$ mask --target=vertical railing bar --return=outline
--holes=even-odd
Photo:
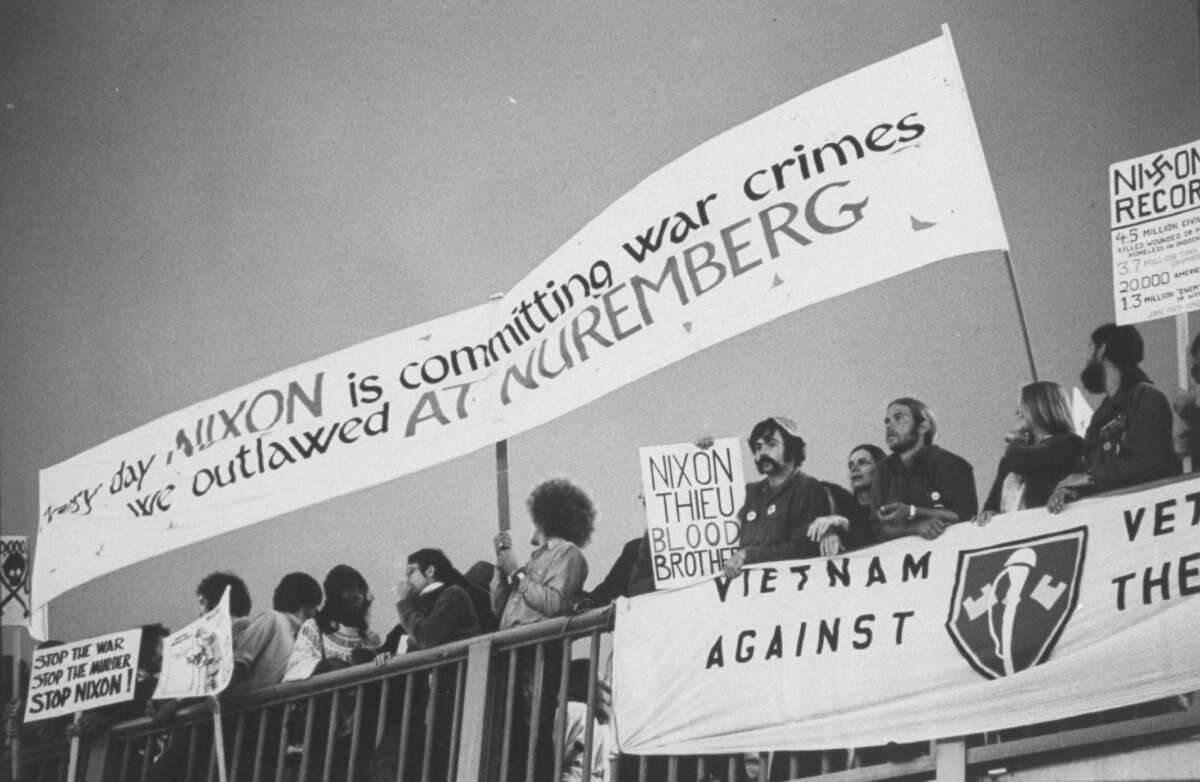
[[[589,780],[592,768],[591,760],[593,749],[597,688],[597,663],[599,658],[600,640],[600,631],[593,631],[591,635],[588,653],[588,680],[586,700],[583,755],[585,766],[584,780]]]
[[[830,773],[832,766],[832,755],[830,750],[821,751],[820,760],[821,775]]]
[[[647,756],[641,754],[638,758],[638,782],[646,782],[647,778]]]
[[[185,782],[192,782],[193,766],[196,761],[197,750],[196,746],[196,742],[198,727],[194,724],[189,727],[188,734],[188,749],[186,757],[186,763]]]
[[[404,675],[405,689],[402,708],[400,745],[398,758],[396,782],[403,782],[407,761],[413,694],[415,679],[412,673]]]
[[[554,765],[553,780],[561,779],[564,747],[565,743],[568,680],[571,655],[571,639],[564,635],[559,652],[560,670],[556,703],[556,712],[553,720],[554,732],[553,736],[554,758]]]
[[[232,753],[232,759],[226,759],[230,763],[229,778],[234,780],[238,779],[240,767],[241,748],[244,741],[244,733],[245,729],[246,713],[237,714]]]
[[[668,757],[667,782],[678,782],[678,755],[672,755]]]
[[[149,776],[150,764],[152,757],[152,748],[155,741],[154,734],[148,734],[146,737],[146,745],[144,749],[143,755],[141,772],[139,778],[140,782],[147,782]]]
[[[377,719],[373,749],[378,747],[381,744],[385,728],[387,706],[389,705],[389,698],[392,682],[392,678],[380,680],[380,688],[379,707],[377,711]]]
[[[736,756],[731,755],[728,756],[727,769],[727,782],[738,782],[738,772],[736,762]]]
[[[353,780],[355,776],[354,769],[356,768],[359,748],[363,706],[363,700],[365,692],[365,684],[359,684],[355,690],[355,700],[351,730],[349,757],[347,767],[347,779]]]
[[[217,763],[216,742],[217,738],[214,734],[208,755],[208,763],[205,776],[206,782],[216,782],[216,767]],[[214,725],[214,731],[216,729]]]
[[[132,753],[133,738],[123,742],[120,769],[120,780],[127,780]]]
[[[325,744],[325,755],[323,761],[322,782],[330,782],[332,775],[333,754],[336,737],[338,718],[342,691],[336,688],[332,693],[332,699],[329,716],[327,723],[327,730]]]
[[[287,760],[287,750],[289,738],[288,724],[294,711],[294,702],[290,701],[284,704],[280,711],[280,724],[279,737],[276,749],[276,760],[275,773],[273,782],[283,782],[284,773]]]
[[[699,755],[697,758],[697,779],[704,779],[707,771],[707,755]]]
[[[424,718],[425,722],[422,763],[420,776],[421,782],[429,782],[432,759],[432,750],[439,693],[440,667],[434,667],[429,674],[429,691]]]
[[[262,767],[262,762],[265,749],[265,745],[269,708],[263,708],[259,711],[258,728],[255,743],[255,747],[251,775],[251,782],[260,782]]]
[[[540,641],[536,645],[533,680],[533,689],[531,703],[529,725],[529,737],[526,756],[525,782],[534,782],[536,754],[540,730],[542,692],[544,688],[545,660],[545,643]]]
[[[501,749],[501,761],[499,782],[508,782],[512,737],[513,713],[515,698],[516,673],[519,650],[514,648],[508,651],[507,684],[505,695],[503,729]]]
[[[315,707],[316,697],[310,696],[307,700],[305,705],[306,709],[305,717],[304,738],[303,736],[300,769],[300,780],[307,782],[309,761],[310,761],[312,736],[315,718]]]
[[[450,750],[448,761],[446,782],[454,782],[455,771],[457,767],[461,735],[463,708],[465,692],[466,660],[456,662],[456,674],[451,727]]]
[[[789,757],[789,774],[792,779],[800,775],[800,756],[796,753],[791,753]]]

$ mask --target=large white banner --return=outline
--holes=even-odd
[[[944,36],[812,90],[712,139],[650,176],[593,220],[498,301],[395,332],[284,371],[147,424],[42,472],[33,598],[37,606],[86,581],[144,558],[439,463],[541,424],[681,358],[791,311],[944,258],[1008,247],[950,38]]]
[[[1040,509],[998,516],[985,529],[969,523],[956,524],[934,542],[912,537],[838,558],[788,561],[750,568],[732,581],[722,578],[670,592],[645,595],[618,603],[614,644],[614,702],[621,751],[640,754],[749,752],[763,749],[817,749],[924,740],[1001,729],[1146,701],[1200,689],[1200,477],[1122,496],[1081,501],[1057,516]]]

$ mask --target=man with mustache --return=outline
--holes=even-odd
[[[934,444],[937,429],[936,420],[927,405],[912,397],[901,397],[889,403],[885,416],[885,439],[891,453],[878,463],[870,494],[876,540],[889,540],[913,534],[929,540],[937,538],[949,525],[976,516],[978,505],[972,467],[965,459]]]
[[[1066,503],[1085,495],[1138,484],[1178,475],[1181,469],[1173,447],[1173,421],[1170,402],[1165,394],[1154,386],[1139,366],[1144,356],[1144,343],[1135,326],[1106,324],[1092,332],[1086,365],[1080,376],[1082,385],[1091,393],[1105,395],[1093,415],[1086,433],[1078,471],[1061,480],[1047,502],[1047,509],[1053,513],[1060,512]]]
[[[736,575],[748,564],[836,554],[841,549],[840,528],[830,525],[814,540],[810,538],[809,529],[817,519],[832,513],[827,493],[816,479],[802,472],[800,468],[805,458],[805,442],[798,432],[795,422],[784,416],[775,416],[759,422],[752,429],[748,441],[757,468],[765,479],[747,485],[745,501],[738,513],[740,524],[740,549],[725,562],[724,573],[731,578]]]

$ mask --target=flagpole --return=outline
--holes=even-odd
[[[1187,311],[1175,315],[1177,373],[1178,389],[1189,389],[1189,329]],[[1195,455],[1189,453],[1183,456],[1182,463],[1183,473],[1190,473],[1194,462]]]
[[[1035,383],[1038,379],[1030,338],[1017,283],[1014,270],[1008,250],[1004,250],[1003,253],[1010,283],[1013,292],[1017,314],[1022,333],[1026,355],[1029,365],[1032,379]]]
[[[10,633],[10,642],[7,646],[12,652],[12,697],[19,703],[23,702],[23,691],[21,677],[21,663],[22,655],[20,626],[11,626],[5,628]],[[14,781],[20,779],[20,730],[16,730],[10,746],[12,778]],[[13,716],[18,725],[23,718],[23,713]],[[7,703],[4,708],[9,708]]]
[[[509,501],[508,468],[508,444],[506,438],[495,442],[495,459],[496,465],[498,525],[500,532],[508,532],[511,528]],[[489,297],[489,304],[497,305],[503,301],[504,293],[496,292]]]
[[[498,524],[501,532],[509,531],[511,527],[509,507],[508,460],[508,446],[507,439],[503,439],[496,442],[495,449],[498,511]]]

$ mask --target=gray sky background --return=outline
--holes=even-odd
[[[1196,2],[403,3],[369,0],[202,3],[173,0],[9,0],[0,6],[0,518],[5,534],[35,533],[38,471],[162,415],[325,353],[474,304],[508,288],[623,192],[691,147],[806,90],[937,36],[941,22],[950,23],[1009,237],[1041,377],[1075,384],[1090,329],[1113,318],[1106,180],[1108,164],[1200,137],[1200,53]],[[986,254],[938,264],[787,316],[674,365],[510,442],[515,528],[524,535],[523,495],[545,475],[567,473],[591,490],[602,511],[589,556],[593,585],[641,527],[637,448],[710,434],[745,436],[753,422],[776,411],[793,414],[810,444],[807,472],[844,483],[846,449],[863,440],[882,442],[882,408],[894,396],[913,393],[935,406],[943,445],[972,461],[981,494],[990,486],[1019,385],[1029,376],[1002,256]],[[439,544],[460,567],[490,556],[496,509],[492,454],[490,448],[434,468],[164,555],[72,591],[51,606],[51,634],[69,640],[158,620],[177,628],[195,616],[195,583],[212,568],[230,568],[245,577],[260,610],[281,574],[301,568],[319,577],[340,561],[362,569],[378,597],[373,623],[383,630],[396,621],[389,596],[408,550]],[[1174,387],[1174,328],[1161,321],[1145,325],[1149,375],[1167,390]]]

